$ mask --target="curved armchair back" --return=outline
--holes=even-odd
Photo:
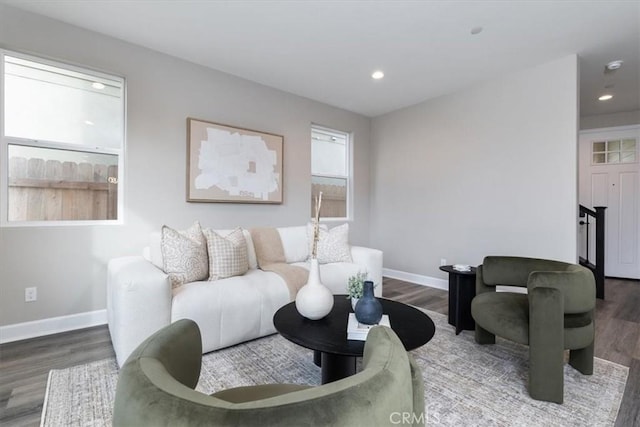
[[[529,278],[529,274],[534,271],[565,271],[570,264],[557,261],[532,258],[505,256],[485,256],[482,266],[483,270],[483,279],[485,284],[493,286],[501,285],[526,287]]]
[[[480,269],[482,273],[477,276],[479,291],[484,286],[496,286],[501,285],[527,287],[529,292],[538,287],[544,287],[556,289],[562,292],[564,313],[571,314],[587,312],[595,308],[595,280],[592,272],[583,266],[558,261],[532,258],[501,256],[486,256]]]
[[[534,271],[530,275],[527,287],[530,293],[533,289],[542,288],[549,288],[556,289],[562,292],[563,300],[564,313],[569,314],[573,314],[589,312],[595,308],[596,295],[595,280],[592,272],[583,266],[567,264],[567,268],[563,271]]]
[[[264,386],[246,387],[238,390],[250,397],[254,388],[263,391],[256,400],[244,400],[236,403],[194,391],[200,371],[201,350],[188,342],[201,343],[197,325],[189,320],[181,320],[170,325],[148,338],[131,356],[122,367],[117,388],[114,412],[114,425],[170,425],[174,426],[221,425],[312,425],[392,425],[392,414],[411,414],[412,421],[424,421],[424,392],[421,373],[394,332],[387,327],[375,327],[369,333],[363,356],[363,370],[356,375],[325,385],[307,388],[293,385],[270,385],[277,393],[265,397]]]

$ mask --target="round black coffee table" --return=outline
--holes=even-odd
[[[333,309],[327,316],[319,320],[310,320],[303,317],[297,312],[294,301],[277,310],[273,319],[275,328],[283,337],[301,346],[315,351],[313,360],[322,367],[322,384],[338,380],[354,374],[356,370],[356,357],[362,357],[365,341],[347,340],[347,329],[348,315],[352,310],[350,300],[344,295],[335,295]],[[426,344],[433,336],[435,332],[435,326],[433,322],[424,312],[402,303],[382,298],[378,298],[383,307],[383,313],[389,316],[391,327],[400,339],[407,350],[412,350]]]

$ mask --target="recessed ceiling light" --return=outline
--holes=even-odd
[[[483,27],[479,26],[472,28],[470,32],[472,35],[476,35],[482,32],[483,31]]]
[[[372,78],[378,80],[383,78],[384,77],[384,73],[382,71],[376,70],[378,71],[374,71],[371,76]]]
[[[100,89],[100,90],[105,88],[105,85],[103,83],[97,82],[93,82],[91,86],[95,89]]]
[[[616,61],[612,61],[607,64],[606,67],[609,70],[616,70],[622,67],[623,61],[621,60],[614,60]]]
[[[94,124],[93,122],[89,120],[85,120],[84,122],[86,125],[93,126]]]
[[[613,98],[613,95],[609,94],[606,94],[599,97],[598,100],[603,101],[609,100]]]

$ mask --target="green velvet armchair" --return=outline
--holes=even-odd
[[[200,331],[193,321],[184,319],[171,324],[152,335],[135,350],[120,370],[117,387],[113,417],[113,426],[213,426],[217,425],[240,426],[256,425],[267,426],[352,426],[395,425],[399,419],[411,420],[415,425],[424,424],[424,396],[423,379],[419,369],[398,338],[391,329],[381,326],[371,329],[365,345],[362,371],[350,377],[317,387],[291,384],[275,384],[241,387],[220,391],[210,396],[193,390],[199,379],[202,357]]]
[[[569,364],[586,376],[593,374],[594,336],[595,283],[592,271],[578,265],[548,260],[518,257],[488,256],[477,269],[476,284],[476,295],[471,304],[472,316],[476,322],[475,339],[478,344],[494,344],[496,335],[529,346],[529,394],[534,399],[559,403],[563,402],[565,350],[569,350]],[[497,285],[526,287],[527,294],[508,292],[495,292]]]

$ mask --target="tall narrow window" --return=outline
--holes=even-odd
[[[1,156],[2,166],[2,224],[48,224],[61,222],[94,221],[116,221],[122,217],[122,179],[125,125],[124,82],[122,78],[47,60],[1,50],[2,56],[2,100],[3,104]]]
[[[314,214],[314,199],[322,191],[323,195],[321,213],[322,218],[350,218],[350,181],[351,173],[350,150],[350,135],[344,132],[313,125],[311,130],[312,186],[311,213]]]

